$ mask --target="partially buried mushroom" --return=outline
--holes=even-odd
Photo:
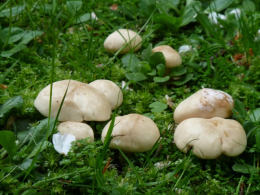
[[[216,116],[219,117],[226,118],[230,116],[231,116],[233,107],[233,101],[232,97],[228,94],[222,91],[208,88],[205,88],[198,91],[180,103],[177,107],[174,112],[174,119],[176,123],[179,123],[184,120],[189,118],[193,118],[197,117],[202,118],[211,118]]]
[[[114,109],[118,107],[122,104],[123,100],[123,95],[121,89],[113,82],[109,80],[105,80],[101,79],[100,80],[96,80],[88,84],[93,87],[100,92],[104,94],[108,101],[110,102],[112,109]]]
[[[131,50],[135,51],[139,49],[140,49],[141,45],[142,39],[137,33],[129,29],[120,29],[112,33],[105,39],[104,43],[104,47],[106,50],[107,51],[111,53],[114,53],[122,49],[120,52],[121,54],[129,52]]]
[[[190,149],[192,149],[193,154],[200,158],[205,159],[214,159],[218,157],[222,154],[229,156],[236,156],[242,153],[245,149],[247,144],[247,140],[245,132],[242,126],[237,121],[229,119],[224,119],[219,117],[215,117],[210,119],[196,118],[190,118],[185,120],[179,124],[175,130],[174,135],[174,142],[178,148],[182,151],[186,153]]]
[[[112,139],[110,143],[110,148],[118,148],[124,151],[129,152],[144,152],[150,150],[154,145],[159,138],[160,134],[159,130],[155,123],[149,118],[145,116],[138,114],[128,114],[128,115],[116,117],[112,133]],[[111,122],[111,120],[104,128],[102,132],[102,141],[104,142],[106,136]]]
[[[152,52],[161,52],[163,55],[165,59],[166,67],[168,68],[172,68],[178,66],[180,66],[182,62],[181,56],[180,56],[178,52],[171,47],[167,45],[160,45],[162,46],[158,46],[152,49]]]
[[[51,113],[50,116],[55,118],[61,105],[62,99],[68,86],[68,90],[62,106],[58,121],[75,121],[80,122],[84,120],[87,121],[104,121],[109,119],[111,114],[111,106],[109,102],[104,95],[94,88],[84,83],[78,81],[72,80],[63,80],[61,81],[53,82],[52,95]],[[49,84],[48,86],[41,90],[34,102],[34,105],[41,114],[47,117],[49,113],[50,87]]]

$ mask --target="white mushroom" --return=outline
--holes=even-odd
[[[231,116],[233,107],[233,100],[231,96],[223,91],[206,88],[205,88],[198,91],[180,103],[177,107],[174,112],[174,119],[176,123],[179,123],[184,120],[190,118],[198,117],[201,118],[211,118],[216,116],[224,118]]]
[[[121,55],[122,53],[126,53],[131,50],[135,50],[134,51],[138,50],[141,46],[142,38],[135,32],[129,29],[119,29],[108,36],[104,42],[104,47],[108,52],[113,53],[114,53],[123,48],[125,48],[120,51]]]
[[[185,120],[179,124],[175,130],[174,137],[174,142],[179,149],[185,153],[192,148],[193,154],[200,158],[205,159],[214,159],[223,154],[230,156],[236,156],[242,153],[246,149],[247,140],[245,132],[243,128],[237,121],[229,119],[224,119],[219,117],[215,117],[210,119],[196,118],[190,118]]]
[[[98,90],[100,92],[104,94],[108,101],[109,101],[112,108],[113,109],[117,108],[118,107],[122,104],[123,99],[123,95],[121,89],[113,82],[109,80],[96,80],[88,84]]]
[[[61,121],[77,121],[79,122],[84,120],[87,121],[104,121],[109,119],[111,114],[111,108],[110,104],[104,95],[92,87],[87,84],[78,81],[70,80],[62,80],[62,81],[53,82],[51,113],[51,117],[56,117],[57,114],[67,87],[69,85],[67,93],[58,119]],[[50,89],[50,85],[41,90],[34,102],[34,106],[38,109],[40,113],[47,117],[49,112]]]
[[[116,117],[114,127],[112,133],[112,139],[110,143],[110,148],[119,148],[124,151],[129,152],[142,152],[150,150],[159,138],[160,134],[159,130],[155,123],[149,118],[138,114],[128,114],[128,115]],[[102,132],[102,139],[103,143],[110,125],[111,120],[104,128]]]
[[[180,66],[182,62],[181,56],[180,56],[178,52],[171,47],[167,45],[160,45],[162,46],[158,46],[152,49],[152,52],[161,52],[163,55],[165,59],[166,67],[168,68],[172,68],[178,66]]]
[[[92,128],[88,125],[84,123],[79,122],[67,121],[59,124],[57,128],[60,133],[63,134],[71,134],[75,136],[76,140],[80,140],[82,139],[89,138],[88,140],[91,142],[95,141],[94,140],[94,134]]]

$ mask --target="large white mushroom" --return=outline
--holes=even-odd
[[[104,43],[104,47],[106,50],[107,51],[111,53],[114,53],[123,48],[120,52],[121,54],[126,53],[131,50],[135,51],[139,49],[140,49],[141,45],[142,39],[137,33],[129,29],[120,29],[112,33],[105,39]]]
[[[110,148],[119,148],[124,151],[129,152],[144,152],[150,150],[159,138],[160,134],[159,130],[155,123],[149,118],[145,116],[138,114],[128,114],[128,115],[116,117],[114,127],[112,133],[112,139],[110,143]],[[111,120],[104,128],[102,132],[102,141],[104,142],[108,130],[111,122]]]
[[[113,110],[114,109],[118,107],[122,104],[123,100],[123,94],[120,88],[113,82],[109,80],[105,80],[101,79],[100,80],[96,80],[88,84],[98,90],[99,92],[103,93],[110,103]]]
[[[61,110],[58,120],[61,121],[75,121],[79,122],[84,120],[87,121],[105,121],[109,119],[111,114],[111,106],[109,102],[104,95],[94,88],[84,83],[78,81],[72,80],[61,80],[53,83],[52,96],[51,113],[51,117],[56,117],[57,114],[67,87],[68,85],[68,90],[63,104]],[[50,85],[41,90],[34,102],[34,105],[40,113],[47,117],[49,112],[50,89]]]
[[[172,68],[178,66],[180,66],[182,62],[182,59],[178,52],[171,47],[167,45],[160,45],[162,46],[158,46],[152,49],[152,52],[161,52],[163,55],[165,59],[166,67],[168,68]]]
[[[179,124],[175,130],[174,135],[174,142],[178,148],[182,151],[186,153],[190,149],[192,149],[193,154],[200,158],[205,159],[214,159],[218,157],[222,154],[229,156],[236,156],[242,153],[245,149],[247,144],[247,140],[245,132],[242,126],[237,121],[229,119],[224,119],[219,117],[215,117],[210,119],[196,118],[190,118],[185,120]]]
[[[228,94],[222,91],[213,89],[205,88],[198,91],[180,103],[177,107],[174,112],[174,119],[176,123],[179,123],[184,120],[190,118],[198,117],[201,118],[211,118],[216,116],[224,118],[231,116],[233,107],[233,101],[232,97]]]

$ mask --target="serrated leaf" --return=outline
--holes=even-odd
[[[19,6],[17,6],[10,8],[5,9],[0,12],[0,17],[8,17],[12,16],[13,17],[18,15],[23,12],[23,11],[25,8],[25,6],[23,5]]]
[[[26,45],[22,44],[19,44],[15,46],[11,49],[10,50],[1,52],[0,56],[8,58],[17,53],[21,51],[26,48]]]
[[[0,111],[0,118],[5,117],[3,116],[12,110],[12,109],[16,108],[20,108],[22,106],[23,102],[23,100],[21,96],[17,96],[15,97],[14,97],[8,100],[2,105],[1,104]]]
[[[154,82],[158,83],[162,83],[168,81],[170,78],[170,76],[166,76],[164,77],[155,77],[153,78]]]
[[[193,74],[187,74],[185,77],[180,80],[176,81],[173,82],[174,85],[179,86],[183,85],[190,81],[193,77]]]
[[[148,108],[151,108],[151,111],[154,112],[158,112],[158,113],[163,111],[168,108],[167,104],[162,103],[157,101],[158,102],[154,102],[148,106],[150,107]]]
[[[141,66],[140,60],[133,54],[125,54],[127,55],[123,56],[122,60],[121,60],[123,64],[123,67],[130,71],[131,72],[140,72],[142,67]]]
[[[237,172],[247,174],[251,174],[257,171],[256,168],[250,165],[244,164],[237,164],[237,163],[233,165],[232,168],[235,172]]]
[[[15,141],[16,139],[14,133],[11,131],[2,130],[1,132],[0,130],[0,146],[1,144],[3,148],[7,151],[10,156],[13,156],[15,153],[17,149],[17,147]]]
[[[147,79],[147,78],[143,73],[137,72],[135,73],[126,73],[126,78],[131,81],[137,82],[142,81]]]
[[[208,13],[212,11],[220,12],[221,11],[227,8],[232,4],[234,0],[215,0],[211,2],[209,6],[205,11]]]

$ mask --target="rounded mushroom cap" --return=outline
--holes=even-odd
[[[180,66],[182,62],[181,56],[180,56],[178,52],[171,47],[167,45],[160,45],[162,46],[158,46],[152,49],[152,52],[161,52],[163,55],[165,59],[167,69],[168,68],[172,68],[178,66]]]
[[[191,148],[194,155],[200,158],[205,159],[214,159],[221,155],[222,153],[228,156],[236,156],[242,153],[246,149],[247,140],[245,132],[243,128],[237,121],[229,119],[224,119],[219,117],[215,117],[210,119],[196,118],[190,118],[183,121],[179,124],[175,130],[174,135],[174,142],[179,149],[185,153]]]
[[[128,115],[116,117],[114,127],[112,133],[112,139],[110,143],[110,148],[119,148],[124,151],[131,152],[144,152],[150,150],[159,138],[160,134],[159,130],[155,123],[149,118],[138,114],[128,114]],[[110,125],[111,120],[104,128],[102,132],[102,139],[103,143]]]
[[[69,85],[67,93],[61,109],[61,111],[58,120],[61,121],[77,121],[79,122],[84,120],[89,121],[104,121],[109,119],[111,114],[111,108],[110,104],[104,95],[92,87],[87,84],[78,81],[70,80],[62,80],[62,81],[53,82],[52,97],[51,117],[56,117],[57,114],[67,87]],[[49,112],[50,89],[50,85],[41,90],[34,102],[34,105],[41,114],[47,117]]]
[[[198,91],[180,103],[176,108],[174,112],[174,119],[176,123],[179,123],[184,120],[190,118],[198,117],[203,118],[211,118],[216,116],[224,118],[231,116],[233,107],[233,101],[232,97],[228,94],[222,91],[213,89],[205,88]]]
[[[140,49],[141,45],[142,39],[137,33],[129,29],[120,29],[112,33],[105,39],[104,43],[104,47],[108,52],[113,53],[117,52],[120,49],[125,46],[125,48],[120,51],[121,54],[126,53],[132,49],[135,51],[139,49]]]
[[[108,101],[109,101],[112,108],[113,109],[117,108],[118,107],[122,104],[123,100],[123,94],[120,88],[113,82],[109,80],[96,80],[88,84],[98,90],[100,92],[104,94]]]
[[[67,121],[59,124],[57,128],[60,133],[63,134],[71,134],[75,136],[76,140],[85,139],[85,138],[89,138],[89,141],[92,142],[94,141],[94,134],[92,128],[88,125],[84,123],[78,122]]]

